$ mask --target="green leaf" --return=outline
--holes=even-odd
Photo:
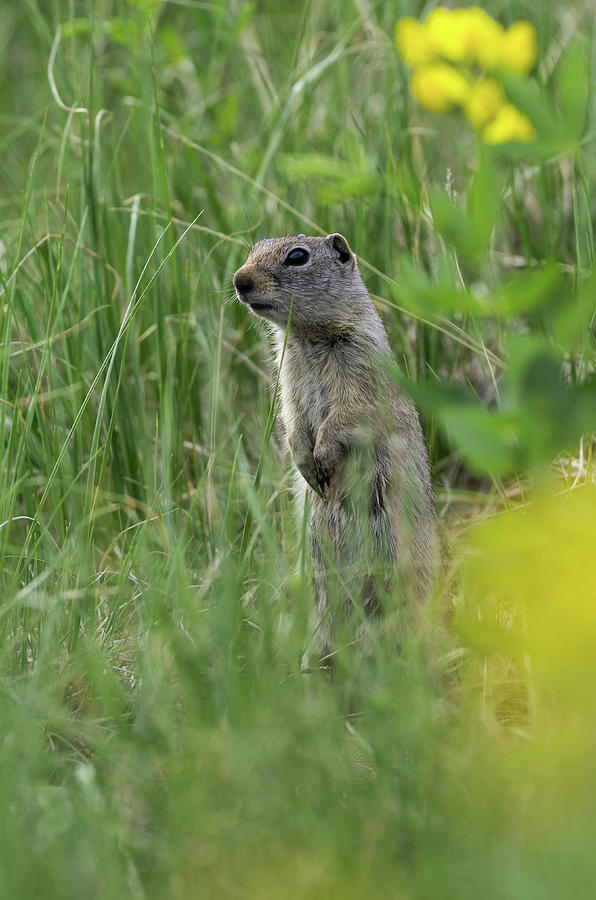
[[[587,71],[585,56],[583,47],[577,40],[564,55],[557,72],[557,84],[566,119],[566,128],[578,141],[584,130],[588,98],[588,86],[590,81]]]
[[[450,441],[477,471],[485,471],[497,475],[505,475],[513,472],[520,457],[518,446],[518,428],[514,418],[493,412],[480,405],[479,406],[445,407],[436,413]]]
[[[554,331],[559,341],[564,348],[571,352],[590,334],[589,329],[593,326],[596,316],[596,271],[593,271],[588,278],[581,283],[577,297],[569,296],[566,302],[562,303],[557,310],[554,319]]]
[[[316,153],[304,153],[302,154],[280,154],[278,161],[278,169],[289,181],[300,181],[312,178],[325,179],[325,183],[315,188],[318,201],[325,203],[334,203],[343,201],[346,197],[365,196],[375,193],[385,183],[381,177],[367,161],[350,162]]]
[[[450,443],[476,471],[500,475],[511,474],[516,468],[520,459],[518,444],[518,423],[515,415],[489,410],[476,396],[460,387],[437,380],[431,383],[411,383],[394,368],[393,375],[399,386],[412,396],[419,408],[436,419]]]
[[[473,180],[466,209],[458,199],[453,199],[444,191],[436,192],[431,195],[431,205],[433,212],[434,223],[446,241],[455,247],[460,258],[472,261],[486,253],[502,202],[502,175],[493,163],[494,155],[490,153],[483,153]]]
[[[487,314],[503,317],[514,316],[531,312],[562,296],[564,291],[564,277],[559,267],[554,263],[548,263],[543,266],[516,274],[509,279],[492,301],[483,304]]]
[[[526,315],[561,297],[564,286],[564,277],[555,263],[517,273],[493,296],[483,297],[476,296],[470,292],[465,293],[456,287],[455,273],[443,267],[432,283],[407,260],[402,265],[402,283],[394,292],[400,304],[411,310],[429,315],[447,315],[455,312],[466,313],[479,317],[507,318]]]
[[[576,144],[576,136],[568,132],[566,120],[554,108],[544,89],[532,80],[501,71],[499,75],[509,100],[528,117],[537,130],[538,141],[526,143],[514,143],[516,156],[528,159],[540,159],[575,150]],[[502,150],[498,146],[491,148],[494,155],[511,155],[511,145],[503,145]]]
[[[256,2],[244,2],[241,7],[233,27],[233,35],[234,39],[238,39],[248,27],[254,18],[257,6]]]

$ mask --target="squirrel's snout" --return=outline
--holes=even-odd
[[[241,299],[244,299],[244,295],[248,294],[254,287],[254,283],[253,279],[249,273],[245,272],[241,269],[238,269],[234,275],[233,279],[233,283]]]

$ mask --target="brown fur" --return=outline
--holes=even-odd
[[[310,547],[314,562],[320,632],[325,650],[334,645],[337,620],[330,608],[334,603],[332,584],[340,583],[345,618],[349,618],[349,597],[366,610],[378,607],[381,595],[391,596],[398,580],[400,591],[424,598],[430,593],[438,556],[436,518],[425,443],[416,410],[410,400],[397,391],[387,375],[390,347],[383,324],[361,278],[355,256],[342,236],[335,233],[324,238],[300,236],[263,240],[253,246],[245,264],[233,275],[238,297],[274,326],[273,333],[279,365],[287,333],[287,343],[280,377],[283,421],[296,470],[295,491],[301,515],[306,495],[309,502]],[[307,255],[305,264],[288,264],[288,254],[295,250],[300,261]]]

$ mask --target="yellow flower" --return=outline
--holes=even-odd
[[[458,70],[448,64],[440,62],[417,68],[413,73],[410,80],[410,88],[414,97],[420,105],[429,110],[436,112],[444,112],[455,106],[465,103],[470,89],[468,81]]]
[[[466,29],[466,17],[467,11],[462,9],[450,9],[438,6],[429,14],[424,24],[425,36],[437,55],[454,62],[460,62],[466,59],[468,55],[468,43]]]
[[[505,29],[501,24],[493,19],[482,9],[478,7],[469,7],[465,12],[466,38],[469,58],[484,68],[491,68],[499,62],[501,55],[502,42],[505,34]]]
[[[483,139],[490,144],[498,144],[513,141],[530,142],[536,138],[536,131],[528,118],[519,110],[511,104],[506,104],[501,107],[496,116],[483,130]]]
[[[501,108],[506,102],[502,87],[492,78],[481,78],[471,84],[469,93],[464,107],[466,115],[472,124],[478,128],[485,126],[489,121],[495,117]]]
[[[481,7],[474,7],[459,9],[448,9],[444,7],[437,7],[430,13],[423,27],[422,35],[433,48],[435,55],[454,62],[476,62],[486,68],[495,65],[500,58],[501,44],[505,31],[502,25],[494,20]]]
[[[439,6],[433,9],[423,24],[411,17],[404,17],[397,22],[395,28],[395,44],[400,55],[413,68],[440,58],[456,63],[473,63],[487,69],[500,65],[513,72],[523,75],[529,73],[537,62],[537,40],[535,28],[531,23],[524,21],[515,22],[507,31],[483,9],[477,6],[452,9]]]
[[[435,57],[435,52],[429,41],[424,26],[412,17],[403,17],[396,23],[394,36],[397,51],[407,64],[412,67],[429,62]]]
[[[501,51],[499,61],[503,67],[517,74],[522,75],[528,74],[535,66],[538,54],[536,30],[533,25],[525,21],[520,21],[513,24],[505,33],[501,46]]]
[[[478,68],[486,72],[500,66],[519,75],[529,74],[537,59],[537,38],[534,26],[524,21],[516,22],[507,30],[479,6],[451,9],[438,5],[422,24],[412,17],[401,18],[395,25],[395,45],[400,54],[413,70],[410,80],[411,94],[421,106],[433,112],[446,112],[457,106],[462,107],[469,121],[477,128],[488,143],[496,144],[511,141],[530,141],[535,139],[536,133],[532,123],[519,109],[508,103],[502,88],[496,79],[475,74]]]

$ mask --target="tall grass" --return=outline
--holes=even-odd
[[[589,689],[595,673],[592,461],[594,341],[594,35],[590,4],[487,3],[504,22],[529,17],[538,28],[542,64],[537,78],[569,137],[553,151],[483,162],[476,138],[451,117],[428,117],[413,107],[390,35],[398,15],[424,13],[420,3],[278,4],[52,0],[0,1],[0,355],[0,810],[0,892],[3,897],[471,897],[591,897],[594,880],[594,732]],[[232,299],[231,276],[254,239],[277,234],[339,231],[347,235],[382,311],[402,375],[421,406],[432,452],[439,507],[452,547],[443,585],[427,611],[411,620],[399,658],[381,641],[374,655],[342,647],[331,679],[299,668],[312,636],[312,591],[302,532],[294,520],[280,432],[271,426],[276,397],[265,337]],[[553,459],[556,499],[531,500],[544,490],[545,466]],[[565,94],[564,64],[575,52],[574,92]],[[476,244],[464,223],[486,224],[494,206],[494,220]],[[582,121],[572,130],[573,96]]]

